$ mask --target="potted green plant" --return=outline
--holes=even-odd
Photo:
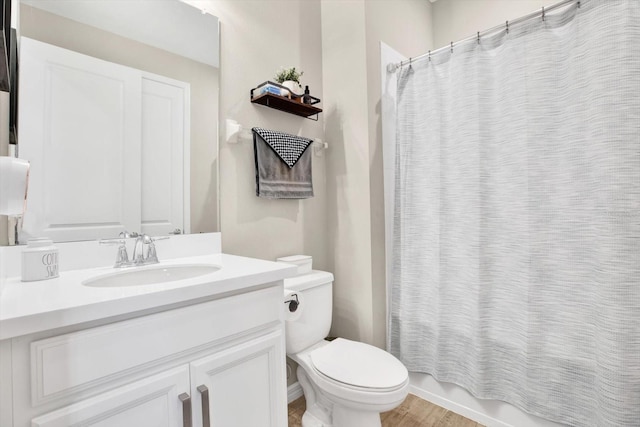
[[[303,71],[299,71],[294,67],[289,68],[283,68],[277,73],[275,77],[275,81],[281,84],[286,87],[291,92],[298,95],[302,93],[300,82],[299,78],[303,75]]]

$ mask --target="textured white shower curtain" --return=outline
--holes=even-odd
[[[440,381],[460,384],[477,397],[502,400],[547,419],[576,426],[640,426],[640,0],[582,0],[580,9],[575,5],[537,19],[460,46],[399,70],[392,292],[390,312],[390,348],[412,371],[429,373]]]

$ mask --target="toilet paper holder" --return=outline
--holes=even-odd
[[[299,305],[299,301],[298,296],[297,294],[292,294],[293,299],[291,299],[284,301],[285,304],[289,304],[288,308],[290,313],[291,312],[295,312],[297,309]]]

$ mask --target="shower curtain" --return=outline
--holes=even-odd
[[[640,426],[640,0],[584,0],[547,15],[460,45],[399,69],[398,82],[393,260],[389,332],[389,348],[411,371],[429,373],[439,381],[459,384],[477,397],[502,400],[538,416],[574,426]]]

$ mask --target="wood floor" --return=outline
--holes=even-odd
[[[419,398],[414,395],[409,394],[405,401],[397,409],[381,414],[382,427],[485,427],[476,422]],[[304,397],[302,397],[290,403],[288,409],[289,427],[301,427],[301,419],[306,407]]]

